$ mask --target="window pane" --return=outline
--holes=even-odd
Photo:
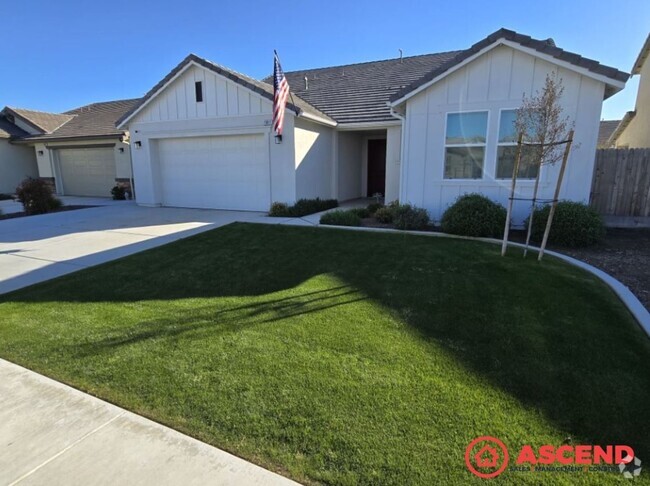
[[[485,143],[487,130],[487,120],[488,116],[487,112],[478,112],[474,113],[465,113],[449,114],[447,118],[447,123],[446,144],[484,143]]]
[[[517,137],[515,125],[516,115],[516,110],[505,110],[501,112],[501,116],[499,130],[499,143],[517,142]]]
[[[500,179],[511,179],[514,168],[517,146],[503,146],[498,147],[497,160],[497,167],[496,176]],[[524,179],[534,179],[537,175],[539,166],[533,162],[532,151],[530,147],[523,147],[522,157],[520,163],[518,177]]]
[[[482,178],[485,147],[446,147],[444,179],[478,179]]]

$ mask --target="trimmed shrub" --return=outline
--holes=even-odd
[[[385,207],[384,206],[384,205],[380,203],[372,203],[367,206],[367,209],[370,215],[374,215],[378,209]]]
[[[385,224],[389,224],[393,222],[393,212],[391,208],[387,207],[382,207],[377,210],[374,215],[378,222]]]
[[[328,225],[349,226],[361,226],[361,218],[355,209],[351,209],[349,210],[337,210],[328,212],[321,216],[320,220],[320,224]]]
[[[567,247],[582,247],[592,245],[601,241],[605,234],[605,228],[601,216],[592,208],[585,204],[571,201],[560,201],[557,205],[549,235],[549,243]],[[550,211],[550,205],[545,205],[537,208],[534,213],[531,240],[541,243]],[[528,225],[528,218],[524,224]]]
[[[289,208],[288,204],[279,202],[274,202],[271,206],[269,212],[269,216],[276,217],[289,217]]]
[[[54,196],[48,183],[41,179],[27,178],[16,188],[16,194],[18,201],[22,203],[25,213],[29,215],[40,214],[46,213],[59,208],[62,206],[62,202]]]
[[[428,226],[430,219],[426,209],[416,207],[409,204],[402,205],[398,205],[390,209],[393,215],[393,224],[397,229],[406,230],[420,230],[424,229]]]
[[[124,187],[120,185],[115,185],[111,190],[111,192],[113,200],[125,200],[126,198],[126,191]]]
[[[13,196],[9,194],[0,193],[0,201],[7,200],[13,200]]]
[[[279,217],[300,217],[334,208],[338,206],[338,201],[335,199],[329,199],[325,200],[318,198],[314,199],[299,199],[292,207],[284,203],[274,202],[271,206],[269,213],[270,216]]]
[[[497,237],[502,235],[504,228],[507,214],[506,210],[502,205],[492,201],[481,194],[474,193],[461,196],[445,211],[442,217],[441,224],[441,229],[445,233],[476,237]]]
[[[358,215],[359,217],[363,219],[365,218],[369,218],[371,214],[369,210],[366,208],[356,208],[349,210],[351,211]]]

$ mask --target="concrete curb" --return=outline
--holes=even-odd
[[[607,273],[587,263],[555,251],[545,250],[545,254],[550,255],[582,269],[594,275],[610,287],[628,309],[647,336],[650,337],[650,313],[632,292],[628,287]],[[435,232],[413,231],[384,228],[358,227],[353,227],[329,225],[321,225],[319,224],[315,227],[361,231],[418,235],[422,236],[439,237],[483,242],[501,245],[503,241],[492,238],[481,238],[461,236]],[[514,247],[523,248],[525,245],[513,242],[509,242],[509,247]],[[533,252],[538,252],[540,248],[531,246],[528,249]]]

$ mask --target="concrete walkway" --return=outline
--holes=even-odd
[[[14,290],[167,243],[237,221],[258,222],[269,219],[265,213],[192,209],[140,207],[129,201],[116,201],[104,200],[105,206],[0,221],[0,294]]]
[[[171,485],[296,485],[297,483],[180,433],[62,384],[0,359],[0,485],[144,485],[160,486]]]

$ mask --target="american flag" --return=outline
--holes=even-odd
[[[274,52],[274,95],[273,118],[273,126],[276,136],[282,137],[284,117],[287,99],[289,95],[289,86],[280,64],[277,52]]]

